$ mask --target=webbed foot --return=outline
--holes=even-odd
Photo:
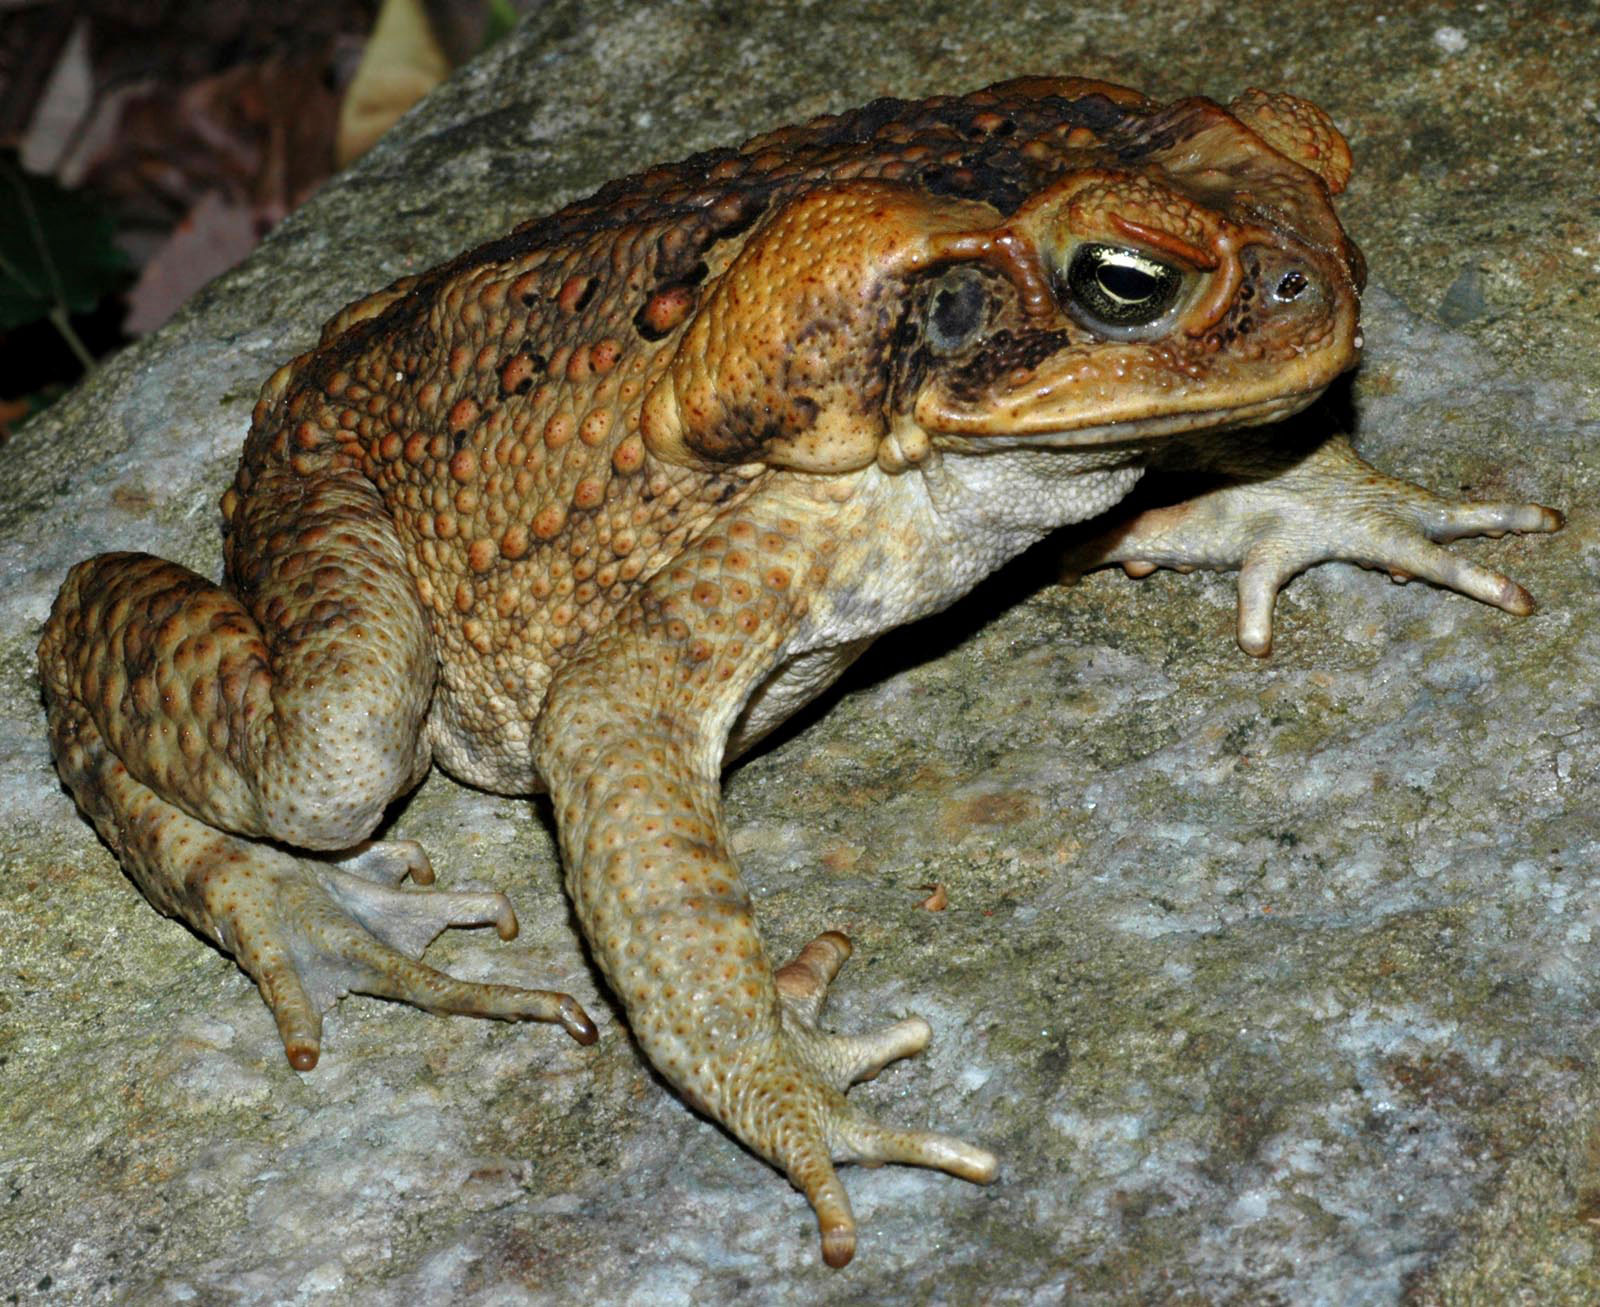
[[[565,993],[459,980],[416,960],[445,927],[494,925],[503,940],[515,937],[518,923],[508,898],[496,892],[418,890],[398,887],[405,874],[426,885],[435,878],[421,847],[409,841],[374,842],[336,861],[297,857],[267,845],[228,840],[229,852],[190,878],[221,941],[255,982],[273,1012],[289,1063],[300,1072],[314,1069],[319,1057],[323,1013],[345,993],[358,992],[405,1001],[431,1012],[559,1023],[580,1043],[591,1044],[598,1038],[595,1027],[576,1000]]]

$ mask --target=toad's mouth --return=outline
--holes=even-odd
[[[1232,406],[1168,413],[1141,419],[1118,419],[1075,426],[1035,428],[1031,422],[1021,429],[1005,430],[993,421],[973,427],[948,426],[935,420],[925,425],[935,447],[959,453],[980,453],[1010,449],[1079,448],[1139,444],[1155,439],[1200,430],[1222,431],[1276,423],[1301,411],[1317,400],[1327,387],[1327,382],[1309,389]]]

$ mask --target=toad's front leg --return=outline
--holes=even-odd
[[[855,1224],[834,1161],[899,1162],[936,1167],[981,1183],[994,1179],[997,1163],[989,1153],[948,1136],[884,1127],[846,1102],[845,1090],[891,1061],[921,1050],[931,1035],[926,1023],[913,1017],[860,1037],[827,1034],[816,1020],[827,986],[850,951],[846,938],[825,932],[774,975],[755,925],[751,903],[728,848],[720,795],[720,770],[729,729],[744,702],[786,649],[804,617],[807,588],[820,580],[803,555],[793,521],[763,522],[741,512],[725,519],[688,554],[663,572],[583,657],[557,674],[538,727],[538,763],[554,801],[570,891],[591,946],[648,1057],[686,1100],[785,1172],[817,1212],[825,1261],[840,1267],[854,1254]]]
[[[1223,440],[1182,470],[1157,463],[1154,479],[1176,480],[1183,502],[1147,509],[1071,549],[1063,563],[1069,576],[1112,562],[1121,562],[1132,576],[1146,576],[1160,567],[1239,569],[1237,639],[1247,653],[1263,657],[1271,648],[1273,607],[1277,593],[1293,576],[1322,561],[1344,560],[1389,572],[1398,582],[1419,577],[1521,616],[1534,610],[1531,595],[1513,580],[1441,546],[1463,537],[1558,530],[1564,520],[1557,511],[1532,503],[1457,501],[1383,473],[1362,460],[1341,435],[1310,448],[1282,444],[1275,429],[1245,431]],[[1196,493],[1195,478],[1210,478]]]

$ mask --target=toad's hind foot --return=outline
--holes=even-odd
[[[274,1015],[289,1063],[301,1072],[315,1068],[319,1055],[323,1012],[346,993],[357,992],[408,1002],[431,1012],[559,1023],[582,1044],[594,1043],[597,1030],[575,999],[563,993],[457,980],[416,959],[445,927],[494,925],[503,939],[514,938],[518,927],[510,902],[500,893],[402,889],[395,884],[408,872],[426,884],[434,873],[419,846],[406,842],[372,844],[336,862],[297,857],[270,847],[229,840],[237,846],[195,880],[221,941],[258,985]]]
[[[874,1077],[887,1063],[923,1050],[932,1031],[922,1018],[909,1018],[864,1035],[844,1036],[821,1031],[815,1021],[829,985],[852,950],[848,938],[833,930],[816,938],[775,975],[784,1021],[778,1038],[747,1071],[745,1107],[753,1133],[745,1136],[780,1166],[811,1203],[819,1225],[824,1259],[829,1266],[844,1266],[855,1254],[856,1228],[848,1197],[834,1170],[834,1162],[853,1162],[871,1166],[889,1162],[936,1168],[985,1185],[995,1179],[999,1165],[992,1154],[962,1140],[932,1132],[885,1127],[856,1109],[843,1097],[848,1085]]]

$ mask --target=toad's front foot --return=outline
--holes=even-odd
[[[861,1036],[843,1036],[822,1031],[816,1021],[829,985],[852,950],[845,935],[830,931],[818,937],[775,975],[783,1020],[775,1034],[740,1050],[722,1076],[719,1117],[740,1137],[780,1167],[811,1204],[819,1225],[824,1260],[832,1267],[844,1266],[855,1254],[856,1228],[848,1197],[834,1170],[835,1161],[876,1165],[889,1162],[937,1168],[979,1184],[996,1178],[998,1163],[990,1152],[943,1134],[885,1127],[848,1103],[844,1094],[850,1085],[874,1077],[887,1063],[923,1050],[932,1034],[927,1022],[913,1017]]]
[[[408,841],[373,843],[341,859],[328,861],[293,856],[270,846],[227,839],[228,851],[190,876],[221,943],[256,982],[276,1021],[289,1063],[301,1072],[314,1068],[319,1058],[322,1013],[344,994],[357,992],[406,1001],[431,1012],[559,1023],[582,1044],[597,1039],[595,1027],[575,999],[563,993],[457,980],[416,959],[445,927],[494,924],[503,940],[515,937],[518,925],[510,903],[501,893],[403,889],[397,884],[408,873],[420,884],[432,883],[433,871],[421,847]]]
[[[1520,616],[1534,611],[1530,593],[1509,578],[1440,546],[1467,536],[1556,531],[1564,521],[1557,511],[1532,503],[1456,501],[1379,472],[1357,456],[1346,440],[1337,436],[1307,454],[1260,445],[1221,465],[1222,483],[1180,503],[1146,511],[1075,547],[1063,561],[1069,576],[1117,561],[1134,577],[1149,575],[1159,567],[1239,569],[1237,642],[1247,653],[1264,657],[1271,649],[1274,598],[1289,579],[1319,562],[1341,560],[1388,572],[1397,582],[1419,577]]]

